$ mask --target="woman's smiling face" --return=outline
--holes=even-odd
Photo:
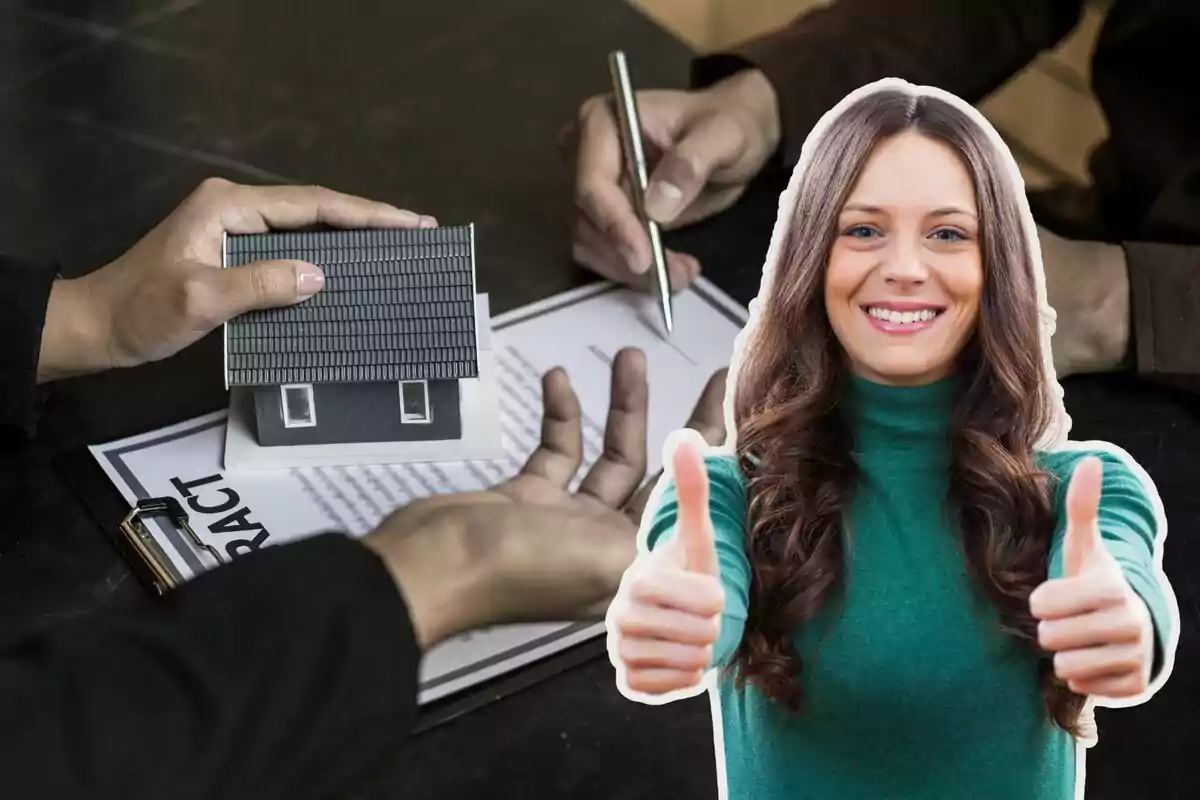
[[[866,379],[891,385],[918,385],[948,377],[977,323],[984,282],[977,204],[972,176],[957,153],[946,144],[917,133],[907,132],[881,142],[870,155],[839,216],[826,271],[825,300],[829,321],[856,374]]]

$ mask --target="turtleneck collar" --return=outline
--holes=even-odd
[[[954,377],[921,386],[891,386],[873,382],[850,373],[843,389],[842,408],[855,440],[855,451],[860,455],[904,451],[910,455],[923,454],[940,462],[949,455],[949,433],[956,386]]]

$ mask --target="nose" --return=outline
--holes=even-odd
[[[924,260],[925,254],[918,237],[904,236],[895,238],[891,247],[885,252],[880,272],[883,278],[890,283],[907,284],[921,284],[928,278],[928,268]]]

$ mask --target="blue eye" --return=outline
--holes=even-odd
[[[857,238],[866,238],[877,233],[873,228],[865,225],[856,225],[846,230],[844,234],[845,235]]]
[[[967,237],[960,232],[956,230],[948,228],[943,228],[934,232],[933,236],[940,239],[945,242],[958,242],[965,241]]]

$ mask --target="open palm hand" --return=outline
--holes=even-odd
[[[431,496],[400,509],[366,539],[382,553],[408,591],[410,604],[421,604],[416,616],[440,620],[430,625],[443,633],[501,623],[590,618],[601,619],[620,584],[621,576],[636,557],[639,522],[658,475],[646,481],[648,394],[644,354],[635,349],[624,349],[614,358],[610,401],[602,453],[575,488],[571,488],[584,460],[582,410],[565,371],[555,368],[543,377],[543,419],[541,441],[517,475],[484,491]],[[684,426],[698,431],[710,444],[721,444],[725,435],[723,407],[726,369],[712,375]],[[456,588],[448,575],[464,585]]]

